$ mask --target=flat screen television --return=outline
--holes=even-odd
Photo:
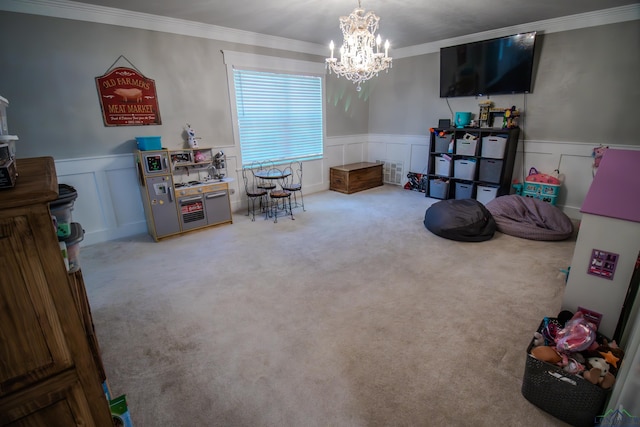
[[[525,93],[529,93],[531,90],[536,32],[529,32],[505,37],[441,48],[440,53],[440,98],[454,97]]]

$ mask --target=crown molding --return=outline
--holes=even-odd
[[[477,33],[457,37],[424,44],[395,49],[393,55],[395,59],[439,52],[440,48],[506,36],[521,33],[535,31],[539,33],[546,34],[629,21],[640,19],[640,4],[632,4],[630,5],[562,17],[546,20],[538,21]]]
[[[66,0],[10,0],[0,2],[0,10],[98,23],[156,31],[243,44],[324,56],[327,50],[326,46],[302,41],[272,36],[224,27],[126,10],[93,5]]]
[[[317,44],[212,25],[107,7],[86,4],[68,0],[8,0],[0,2],[0,10],[59,18],[76,20],[156,31],[270,48],[315,55],[326,56],[326,46]],[[540,33],[551,33],[622,22],[640,19],[640,3],[630,5],[523,24],[402,48],[394,49],[393,55],[396,59],[438,52],[443,47],[500,37],[523,32],[536,31]]]

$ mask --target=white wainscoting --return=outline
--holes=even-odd
[[[539,172],[550,174],[559,169],[562,185],[557,204],[570,218],[581,219],[580,209],[593,178],[593,162],[592,151],[597,145],[589,143],[544,141],[527,140],[519,142],[514,168],[513,179],[522,182],[531,167],[535,167]],[[404,135],[370,134],[368,140],[368,153],[369,161],[380,160],[387,162],[394,162],[401,161],[408,166],[404,174],[402,185],[407,181],[406,172],[426,173],[427,169],[429,151],[428,147],[429,137],[420,135]],[[610,144],[609,148],[640,150],[638,146],[627,146]]]
[[[85,236],[81,246],[147,232],[147,228],[138,181],[133,154],[119,155],[59,160],[55,161],[58,182],[73,186],[78,194],[72,213],[72,221],[80,223],[85,232]]]
[[[86,233],[81,246],[122,238],[147,232],[147,228],[135,163],[134,154],[104,156],[55,160],[58,182],[73,186],[78,194],[72,213],[72,220],[81,224]],[[329,189],[329,167],[367,160],[367,135],[352,135],[348,136],[326,138],[325,159],[304,162],[303,186],[305,195]],[[246,203],[239,160],[231,148],[227,152],[227,171],[234,180],[229,184],[231,204],[234,216],[246,214]]]
[[[59,182],[73,186],[79,193],[72,213],[73,221],[80,223],[85,231],[85,236],[81,245],[88,245],[147,232],[146,223],[133,154],[59,160],[55,162]],[[363,161],[383,161],[404,167],[401,185],[407,182],[406,172],[426,173],[428,161],[428,136],[372,134],[368,135],[354,135],[326,138],[324,159],[304,163],[303,187],[305,195],[329,189],[329,167]],[[558,168],[563,182],[557,205],[572,218],[580,219],[579,210],[593,178],[591,152],[596,145],[576,142],[520,141],[517,154],[513,178],[521,181],[532,166],[545,173],[551,173]],[[230,183],[232,209],[235,215],[244,215],[246,208],[239,158],[227,155],[228,173],[236,180]],[[640,149],[640,147],[610,145],[611,148],[628,149]]]

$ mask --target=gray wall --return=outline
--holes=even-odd
[[[57,159],[88,157],[132,152],[136,147],[134,137],[142,135],[161,135],[167,148],[179,148],[185,145],[184,125],[189,122],[200,137],[202,146],[229,146],[234,144],[226,72],[221,49],[240,51],[312,61],[323,62],[324,58],[315,56],[152,31],[70,20],[7,12],[0,13],[0,94],[9,100],[8,119],[10,133],[20,137],[17,149],[17,157],[52,156]],[[155,80],[162,125],[104,127],[94,78],[103,75],[121,54],[146,76]],[[333,77],[327,79],[326,135],[366,134],[368,127],[368,102],[344,80]],[[126,61],[120,60],[117,66],[130,66]]]
[[[165,147],[178,148],[184,145],[183,125],[188,122],[194,127],[205,146],[233,146],[226,71],[220,49],[227,49],[322,62],[322,57],[130,28],[0,11],[0,94],[10,101],[8,116],[10,133],[19,135],[18,157],[51,155],[58,159],[129,153],[135,149],[134,137],[140,135],[162,135]],[[633,117],[640,92],[637,77],[640,66],[640,27],[637,21],[543,35],[539,39],[539,58],[532,94],[491,97],[498,107],[516,106],[525,110],[524,122],[527,139],[630,145],[640,145]],[[439,118],[450,118],[454,111],[478,111],[478,98],[440,99],[438,95],[439,55],[434,53],[395,60],[392,70],[366,83],[361,92],[356,92],[354,85],[333,75],[327,77],[326,136],[373,134],[426,135]],[[122,53],[146,76],[155,80],[163,125],[157,126],[104,127],[95,82]],[[121,61],[117,65],[129,65]]]
[[[524,124],[527,139],[547,141],[561,141],[600,144],[640,145],[634,117],[640,96],[640,26],[637,21],[541,35],[537,41],[538,57],[532,94],[490,97],[497,107],[508,107],[515,105],[524,111]],[[453,111],[470,111],[477,115],[479,99],[468,97],[446,100],[439,98],[439,52],[395,60],[392,71],[372,82],[369,116],[369,133],[425,135],[431,127],[436,126],[439,118],[451,118]]]

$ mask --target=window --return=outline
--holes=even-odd
[[[226,51],[225,59],[228,69],[232,109],[234,120],[234,134],[241,150],[242,165],[249,165],[255,161],[271,160],[277,162],[287,162],[293,160],[306,160],[322,158],[323,150],[324,121],[323,116],[323,95],[324,65],[294,60]]]

